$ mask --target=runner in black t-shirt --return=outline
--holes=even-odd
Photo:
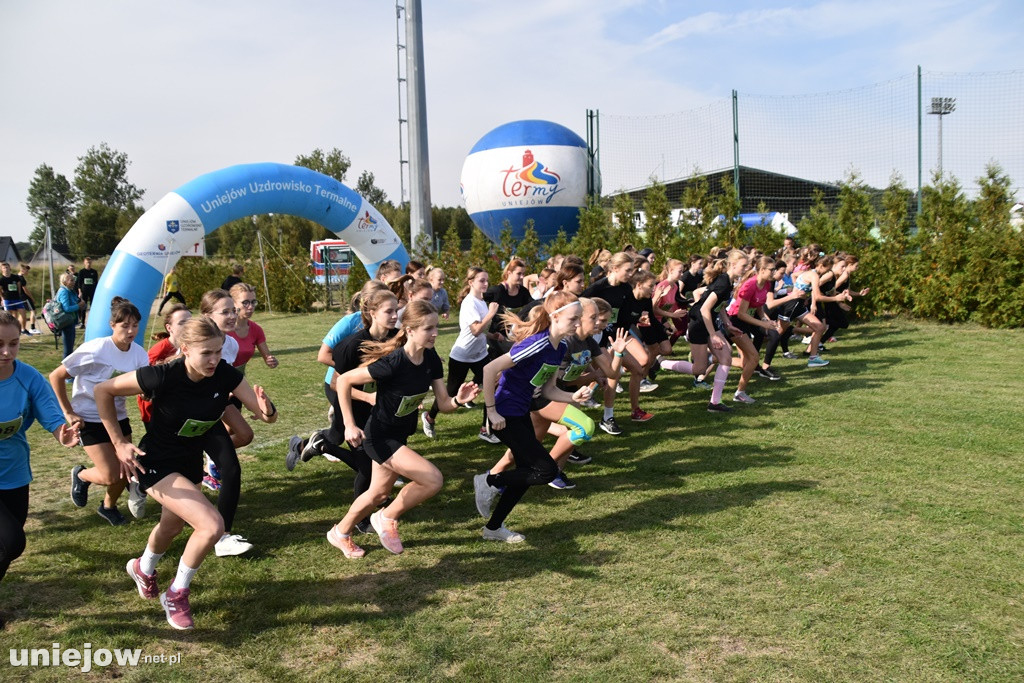
[[[327,533],[328,540],[350,558],[361,558],[366,552],[352,541],[350,535],[357,522],[387,500],[399,475],[408,482],[388,506],[370,515],[371,524],[386,549],[397,554],[404,551],[397,530],[398,518],[407,511],[438,493],[444,479],[436,467],[406,445],[407,438],[417,430],[419,404],[431,389],[442,412],[452,412],[474,398],[479,392],[477,385],[470,382],[461,385],[456,397],[450,397],[444,385],[442,363],[434,349],[438,319],[436,310],[429,301],[412,300],[404,310],[401,331],[389,341],[364,346],[364,366],[341,374],[336,387],[345,425],[345,440],[353,447],[362,446],[373,461],[370,488],[355,500],[344,518]],[[376,382],[375,401],[368,420],[362,429],[357,425],[353,404],[354,387]]]
[[[488,336],[489,344],[489,354],[492,359],[506,353],[511,346],[506,329],[501,317],[507,312],[517,312],[524,306],[534,300],[526,287],[522,286],[526,266],[525,262],[517,258],[511,258],[504,270],[501,282],[489,288],[484,295],[484,301],[489,304],[493,302],[499,303],[499,308],[492,320]]]
[[[634,259],[627,253],[621,252],[612,256],[607,265],[608,276],[598,280],[585,290],[583,294],[587,298],[598,297],[604,299],[612,308],[611,324],[608,331],[620,328],[629,330],[633,323],[631,315],[636,304],[630,281],[634,271]],[[625,365],[630,373],[630,393],[631,420],[643,423],[654,416],[639,409],[639,385],[649,358],[645,347],[637,337],[633,337],[633,342],[628,345],[624,358]],[[611,405],[618,382],[605,386],[605,406],[603,418],[599,425],[606,432],[613,435],[622,434],[621,428],[617,425]]]
[[[240,372],[220,359],[224,336],[211,321],[198,317],[186,323],[179,335],[182,356],[164,365],[147,366],[96,385],[95,400],[103,423],[114,444],[124,477],[137,477],[140,486],[163,508],[161,519],[151,533],[143,556],[129,561],[126,568],[144,599],[160,598],[169,624],[178,630],[194,627],[189,602],[189,584],[198,568],[224,533],[224,520],[198,487],[203,471],[203,450],[213,434],[225,430],[221,418],[232,392],[259,420],[270,423],[277,420],[277,409],[259,386],[250,387]],[[122,434],[117,420],[114,397],[144,394],[152,399],[152,416],[138,448]],[[187,523],[194,529],[183,552],[175,579],[164,594],[158,592],[155,565]]]
[[[700,299],[690,308],[687,338],[690,343],[693,362],[662,360],[661,369],[694,375],[694,388],[706,388],[706,384],[698,381],[697,377],[704,374],[709,366],[708,359],[709,349],[718,364],[714,377],[712,395],[707,408],[709,412],[731,412],[731,408],[721,403],[721,398],[732,362],[731,347],[726,329],[727,322],[719,318],[719,311],[727,305],[731,298],[734,280],[742,275],[748,261],[746,254],[739,250],[731,250],[726,259],[717,260],[704,270],[705,289]]]
[[[99,276],[98,272],[92,268],[92,259],[86,256],[83,261],[84,266],[78,273],[78,278],[77,283],[79,296],[85,305],[81,306],[79,312],[81,323],[84,327],[87,319],[87,309],[91,307],[91,303],[93,299],[98,282]]]

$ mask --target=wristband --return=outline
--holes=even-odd
[[[266,417],[271,417],[275,416],[277,412],[276,407],[276,406],[271,400],[270,405],[271,409],[272,407],[272,412],[266,414]]]
[[[620,358],[624,356],[624,354],[620,352],[614,352],[614,356]]]
[[[458,401],[456,397],[452,397],[452,401],[454,405],[458,408],[460,408],[464,407],[464,404],[463,404]]]
[[[488,405],[485,402],[485,409],[490,408],[495,408],[495,406],[494,404]]]

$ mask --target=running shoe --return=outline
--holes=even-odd
[[[241,555],[252,549],[253,545],[240,535],[225,533],[215,545],[215,554],[220,557]]]
[[[647,412],[640,408],[638,408],[632,412],[631,417],[632,422],[644,422],[648,421],[655,416],[651,413]]]
[[[699,389],[708,390],[712,389],[712,385],[701,379],[695,377],[691,386],[695,389]]]
[[[783,357],[787,359],[798,359],[799,357],[800,356],[796,353],[791,351],[786,351],[783,353]]]
[[[126,518],[120,513],[116,506],[111,508],[107,508],[101,503],[97,510],[98,514],[111,524],[113,526],[118,526],[126,524],[127,522]]]
[[[715,412],[724,413],[732,412],[732,408],[724,404],[720,403],[709,403],[707,409],[708,412],[717,413]]]
[[[384,548],[395,554],[401,554],[404,550],[397,531],[398,525],[398,521],[384,517],[381,511],[377,511],[371,515],[370,520],[372,526],[378,535]]]
[[[482,537],[486,540],[498,541],[512,544],[525,541],[525,536],[519,533],[507,529],[503,524],[498,530],[491,530],[485,526],[482,531]]]
[[[484,427],[481,427],[478,436],[480,439],[488,443],[495,444],[501,443],[499,438]]]
[[[310,436],[303,447],[299,458],[304,462],[307,462],[317,455],[325,455],[322,447],[326,440],[322,430],[315,430]]]
[[[129,492],[128,509],[134,518],[139,519],[145,516],[146,509],[146,505],[148,498],[147,494],[142,490],[138,481],[133,479],[129,481],[128,488]]]
[[[827,343],[835,343],[838,341],[837,340],[834,336],[824,341]]]
[[[179,591],[169,588],[166,592],[160,595],[160,601],[165,610],[167,621],[174,628],[180,630],[189,630],[194,627],[189,600],[189,589],[185,588]]]
[[[567,459],[569,463],[579,465],[589,464],[592,460],[592,458],[583,454],[577,450],[574,449],[570,454]]]
[[[810,368],[823,367],[828,365],[830,362],[816,355],[809,358],[807,366]]]
[[[621,435],[622,431],[613,416],[603,420],[599,423],[599,427],[608,434],[615,436]]]
[[[289,441],[285,464],[288,471],[293,471],[296,464],[300,459],[303,446],[303,442],[302,438],[294,434]]]
[[[663,359],[664,358],[660,355],[656,357],[656,361],[648,371],[648,375],[647,376],[652,382],[656,380],[657,375],[661,368],[660,364]]]
[[[773,373],[768,369],[759,366],[755,371],[758,376],[765,379],[769,380],[778,379],[777,377],[773,377]]]
[[[592,397],[583,402],[580,403],[580,406],[586,409],[593,409],[600,408],[601,404],[597,401]]]
[[[41,331],[36,328],[34,328],[28,331],[31,336],[41,335],[42,333]]]
[[[476,406],[475,402],[471,401],[470,401],[466,403],[465,402],[464,407],[471,410],[476,408]]]
[[[221,475],[218,467],[214,461],[207,455],[207,472],[212,478],[216,479],[219,483],[221,479]]]
[[[803,344],[810,344],[812,337],[809,335],[802,337],[801,342]]]
[[[221,485],[220,481],[209,475],[204,475],[202,482],[202,486],[210,490],[215,492],[220,490]]]
[[[827,353],[828,351],[824,344],[819,344],[818,348],[818,352],[819,354],[823,353]]]
[[[754,398],[750,397],[749,395],[742,391],[736,391],[733,397],[733,401],[746,404],[752,404],[756,402]]]
[[[132,578],[136,585],[140,596],[145,599],[156,599],[159,595],[159,590],[157,584],[157,575],[155,571],[153,575],[147,575],[142,572],[140,558],[135,558],[128,561],[126,568],[128,575]]]
[[[623,388],[622,388],[621,384],[617,383],[616,384],[616,388],[615,390],[616,394],[620,394],[624,392]]]
[[[548,485],[553,488],[560,490],[567,490],[575,488],[575,483],[570,480],[561,471]]]
[[[81,508],[86,506],[88,502],[88,490],[90,483],[80,479],[80,473],[86,469],[81,465],[76,465],[71,471],[71,484],[70,493],[71,499],[74,505]]]
[[[642,393],[648,393],[653,391],[657,389],[659,385],[645,378],[641,380],[639,391]]]
[[[487,472],[473,476],[475,503],[479,514],[487,520],[490,516],[495,500],[500,494],[498,489],[492,486],[487,483]]]
[[[345,557],[351,559],[357,559],[362,558],[365,554],[365,550],[354,543],[350,536],[341,534],[335,524],[327,534],[327,540],[335,547],[342,551]]]
[[[423,432],[427,438],[432,439],[436,438],[436,434],[434,424],[434,422],[430,421],[428,412],[424,411],[421,415],[421,420]]]
[[[372,526],[370,523],[369,517],[366,517],[355,525],[356,530],[363,534],[367,534],[372,532]]]

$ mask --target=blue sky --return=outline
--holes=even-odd
[[[0,5],[0,86],[4,103],[0,127],[0,232],[24,240],[33,227],[24,202],[34,168],[46,162],[71,179],[78,156],[103,140],[130,157],[130,180],[146,190],[145,207],[198,175],[234,164],[261,161],[291,162],[297,154],[338,147],[353,159],[352,184],[362,169],[371,169],[390,198],[399,198],[395,9],[390,0],[286,3],[177,1],[173,3],[40,0]],[[910,75],[918,65],[933,72],[984,72],[1024,69],[1024,41],[1020,41],[1024,2],[998,1],[659,2],[636,0],[558,0],[499,3],[482,0],[424,0],[423,5],[431,189],[434,204],[459,204],[459,175],[465,154],[486,131],[519,118],[548,118],[584,134],[586,108],[610,115],[654,115],[685,111],[728,97],[732,89],[755,94],[796,95],[854,88]]]

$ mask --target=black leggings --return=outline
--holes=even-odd
[[[221,477],[221,487],[218,494],[217,508],[223,519],[226,533],[231,533],[234,517],[239,503],[241,484],[241,469],[236,450],[226,429],[222,423],[210,430],[204,448],[219,469]]]
[[[446,388],[449,396],[455,397],[459,388],[465,380],[471,370],[474,382],[482,387],[483,379],[483,368],[488,362],[488,356],[483,358],[474,362],[462,362],[449,356]],[[432,422],[435,418],[439,411],[438,403],[436,397],[429,411],[429,417]]]
[[[333,418],[330,428],[319,432],[324,439],[322,447],[323,451],[339,459],[351,468],[355,473],[353,484],[354,497],[357,497],[368,490],[372,472],[372,462],[361,446],[350,450],[341,446],[345,443],[343,418],[337,395],[325,382],[324,389],[327,397],[333,408]]]
[[[26,545],[26,537],[24,531],[24,527],[27,517],[29,498],[29,484],[13,489],[0,490],[0,581],[4,577],[10,564],[24,552]]]
[[[494,531],[500,528],[507,516],[523,496],[530,486],[550,483],[559,473],[558,467],[542,444],[536,439],[534,426],[529,414],[524,416],[506,417],[505,428],[493,432],[511,451],[516,464],[516,469],[491,475],[488,482],[492,486],[504,489],[486,527]]]
[[[183,296],[180,292],[168,292],[162,299],[157,312],[158,316],[164,306],[169,300],[173,298],[179,301],[183,305],[187,305]]]

